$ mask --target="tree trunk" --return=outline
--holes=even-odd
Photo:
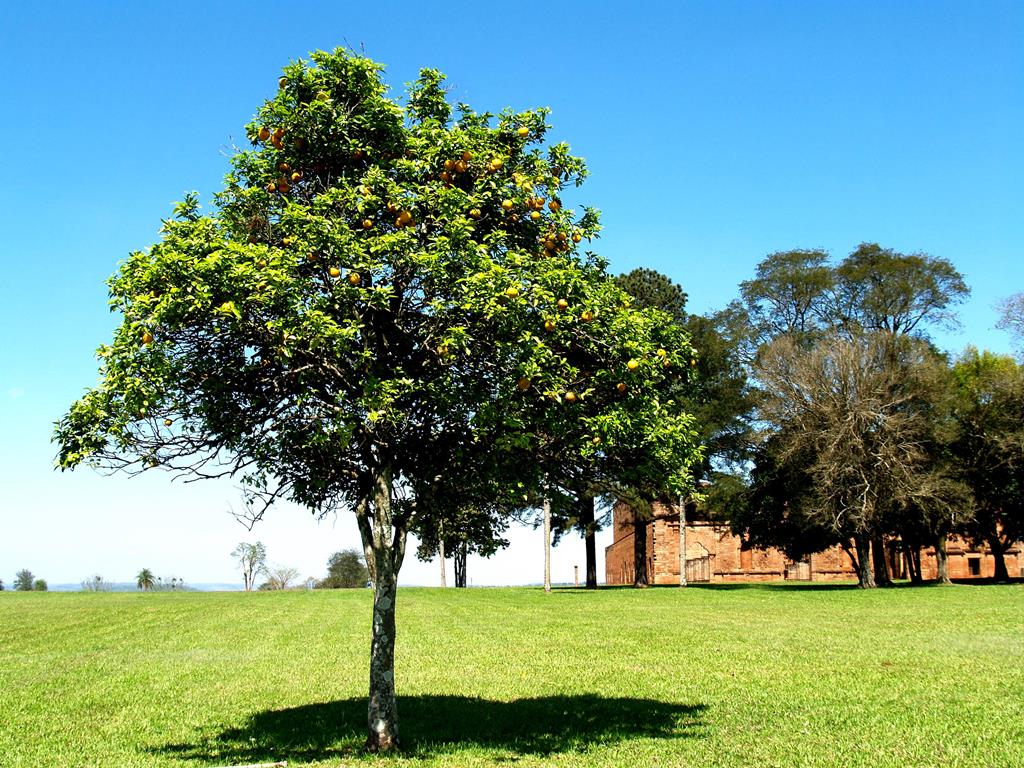
[[[872,539],[872,557],[875,580],[877,586],[891,586],[893,582],[889,569],[886,554],[884,536],[881,534],[876,534]]]
[[[633,527],[634,531],[634,588],[646,588],[649,584],[647,568],[647,522],[634,513]]]
[[[453,559],[455,574],[455,584],[456,588],[465,588],[467,585],[467,566],[468,542],[460,542],[456,548]]]
[[[584,531],[586,555],[586,581],[585,588],[590,589],[596,589],[598,585],[597,578],[595,518],[594,506],[595,502],[593,495],[582,493],[579,502],[580,506],[579,513],[580,524]]]
[[[397,594],[397,579],[404,555],[406,540],[405,522],[394,518],[392,512],[392,473],[389,467],[383,467],[374,475],[372,499],[361,500],[355,510],[364,547],[364,551],[374,590],[369,686],[367,750],[371,752],[386,752],[396,748],[399,742],[398,716],[395,693],[394,658],[396,622],[395,606]]]
[[[445,548],[443,539],[439,539],[438,549],[439,547],[440,573],[440,585],[442,588],[446,588],[446,577]]]
[[[862,588],[875,588],[876,584],[871,565],[871,556],[870,537],[863,535],[854,536],[856,555],[856,560],[855,564],[858,574],[858,586]]]
[[[935,544],[937,568],[937,581],[941,584],[952,584],[949,574],[947,548],[947,535],[944,533],[937,535]]]
[[[1001,582],[1009,581],[1009,575],[1005,560],[1005,551],[1006,547],[998,535],[987,537],[987,541],[994,559],[994,580]]]
[[[911,543],[904,537],[904,548],[907,568],[911,583],[916,584],[922,583],[922,577],[920,561],[920,547],[915,543]]]
[[[551,592],[551,548],[550,544],[551,540],[551,506],[550,499],[545,497],[543,501],[543,527],[544,549],[544,588],[545,592]]]

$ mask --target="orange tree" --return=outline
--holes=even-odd
[[[59,466],[69,469],[83,462],[134,471],[160,467],[197,477],[234,477],[242,484],[253,520],[276,499],[287,498],[321,515],[342,507],[355,513],[374,589],[367,747],[390,750],[398,740],[394,671],[396,585],[409,530],[443,509],[434,501],[450,493],[449,471],[455,462],[486,461],[509,498],[537,490],[539,458],[562,461],[607,446],[693,451],[688,420],[665,413],[656,395],[659,378],[692,354],[684,337],[665,333],[659,313],[631,311],[597,257],[580,249],[599,230],[596,211],[575,212],[562,204],[563,189],[583,182],[585,166],[564,144],[544,145],[546,110],[482,115],[460,104],[453,115],[438,72],[424,69],[403,106],[387,97],[377,63],[341,50],[291,63],[247,130],[254,148],[237,153],[212,213],[202,214],[194,194],[178,205],[155,245],[131,255],[109,282],[112,306],[123,318],[111,344],[99,348],[102,381],[73,405],[56,427]],[[682,477],[686,451],[670,460],[631,463]],[[581,416],[577,407],[600,399],[612,405]]]

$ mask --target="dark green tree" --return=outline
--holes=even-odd
[[[156,582],[155,576],[149,568],[143,568],[137,575],[137,587],[144,591],[152,590]]]
[[[367,585],[369,578],[369,573],[361,553],[355,549],[347,549],[332,554],[328,561],[327,577],[317,583],[317,588],[326,589],[351,588],[362,588]]]
[[[234,476],[246,487],[249,520],[285,497],[321,516],[343,507],[355,514],[374,591],[367,748],[385,752],[398,744],[394,665],[397,582],[409,531],[439,507],[432,501],[452,464],[473,446],[490,446],[489,459],[516,474],[510,455],[566,459],[568,451],[552,451],[551,435],[605,434],[610,444],[653,445],[651,425],[685,439],[687,421],[656,420],[658,385],[669,367],[691,357],[686,339],[663,332],[660,315],[626,309],[601,260],[581,245],[598,231],[597,213],[563,206],[563,190],[583,181],[586,166],[562,144],[544,145],[546,109],[493,115],[448,105],[440,73],[423,69],[404,107],[387,97],[378,63],[340,50],[288,65],[276,95],[265,103],[246,130],[255,148],[237,154],[214,212],[204,216],[191,195],[164,224],[159,244],[132,255],[110,282],[112,305],[123,316],[112,345],[101,348],[102,378],[57,425],[58,464],[67,469],[86,461],[133,471],[161,467],[198,477]],[[632,393],[595,422],[574,411],[575,403],[614,389],[631,359]],[[533,466],[519,470],[532,483]]]
[[[1024,369],[1012,357],[968,348],[952,366],[957,388],[956,420],[959,428],[953,451],[965,481],[972,491],[974,504],[972,519],[966,524],[966,532],[978,544],[987,544],[995,560],[995,577],[999,580],[1009,579],[1004,555],[1012,544],[1024,538]]]
[[[21,569],[16,574],[13,584],[16,591],[32,591],[34,582],[34,575],[29,569]]]
[[[38,578],[33,581],[33,591],[48,591],[48,585],[46,579]]]

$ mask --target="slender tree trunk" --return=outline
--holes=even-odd
[[[634,513],[633,527],[634,531],[634,588],[646,588],[649,584],[647,568],[647,522]]]
[[[922,583],[922,577],[920,561],[920,548],[915,542],[911,543],[908,539],[904,538],[904,545],[907,564],[907,568],[910,579],[913,584],[918,584]]]
[[[872,557],[875,580],[877,586],[892,586],[892,578],[889,569],[886,554],[885,543],[883,534],[876,534],[872,539]]]
[[[994,558],[994,580],[1004,582],[1009,580],[1009,575],[1005,560],[1005,551],[1006,547],[1001,539],[997,534],[986,538],[992,554]]]
[[[856,560],[855,564],[858,574],[858,586],[862,588],[875,588],[876,584],[871,565],[871,555],[870,538],[865,535],[859,535],[854,537],[856,553]]]
[[[460,542],[456,548],[453,558],[455,573],[455,587],[464,589],[467,585],[467,566],[468,542]]]
[[[544,549],[544,588],[545,592],[551,592],[551,506],[550,499],[545,497],[543,501],[543,527]]]
[[[944,533],[937,535],[935,544],[937,568],[937,581],[941,584],[947,585],[952,583],[949,576],[947,546],[947,535]]]
[[[398,716],[395,692],[394,659],[396,623],[395,618],[398,574],[403,560],[406,541],[405,523],[394,518],[392,512],[392,473],[389,467],[383,467],[373,477],[372,499],[364,499],[357,505],[356,516],[363,541],[367,564],[373,584],[374,596],[369,684],[367,751],[386,752],[396,748],[399,742]]]
[[[579,502],[580,506],[579,513],[580,524],[584,531],[586,555],[586,581],[585,585],[587,589],[596,589],[598,585],[597,580],[596,549],[595,514],[594,508],[595,500],[592,494],[582,493]]]
[[[439,549],[440,571],[440,585],[442,588],[446,588],[446,569],[444,540],[439,538]]]

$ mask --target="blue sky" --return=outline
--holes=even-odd
[[[1024,288],[1024,149],[1024,5],[1012,2],[714,2],[697,3],[219,3],[36,3],[0,9],[0,99],[6,172],[0,188],[3,341],[0,357],[0,578],[7,582],[24,566],[54,582],[76,582],[94,572],[125,581],[143,566],[196,581],[237,581],[228,553],[241,538],[262,538],[272,559],[317,575],[330,552],[358,541],[348,516],[317,525],[301,510],[282,508],[251,536],[225,513],[238,497],[230,486],[185,486],[158,475],[137,480],[52,472],[51,424],[97,375],[93,349],[106,340],[117,319],[107,313],[104,280],[128,252],[151,243],[172,202],[194,188],[208,200],[227,170],[226,155],[260,102],[275,91],[279,67],[313,49],[351,45],[384,63],[396,96],[424,65],[447,72],[454,97],[482,109],[552,107],[552,135],[588,159],[592,176],[577,198],[602,210],[605,233],[598,246],[616,272],[643,265],[664,271],[685,286],[694,312],[723,307],[767,252],[819,246],[841,257],[862,241],[949,258],[964,274],[974,293],[961,312],[963,330],[938,336],[941,346],[956,351],[968,343],[1008,352],[1011,341],[995,327],[994,301]],[[512,548],[489,562],[470,562],[475,583],[536,582],[541,560],[539,533],[516,531]],[[583,549],[573,540],[555,550],[555,578],[569,580]],[[402,575],[405,583],[434,583],[437,569],[409,558]]]

